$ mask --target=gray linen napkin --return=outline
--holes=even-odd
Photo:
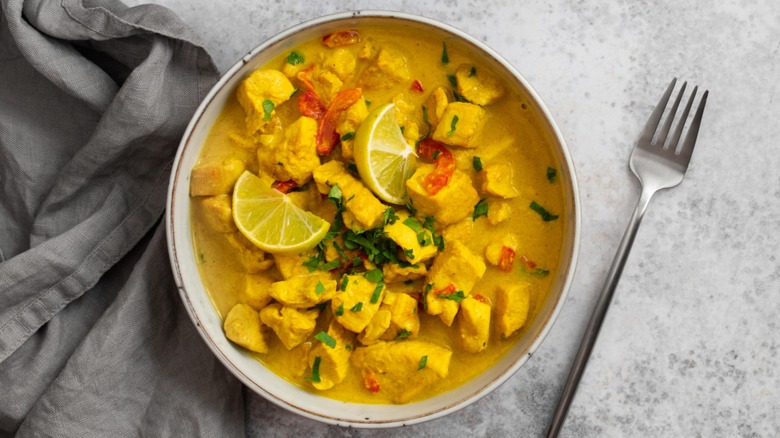
[[[41,0],[3,0],[0,18],[0,434],[71,436],[243,436],[244,425],[241,386],[214,358],[194,329],[176,293],[167,256],[164,230],[160,223],[171,164],[179,139],[193,112],[219,74],[195,35],[170,11],[153,5],[128,8],[117,1]]]

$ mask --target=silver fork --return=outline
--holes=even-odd
[[[629,166],[642,185],[642,192],[618,249],[590,321],[585,332],[548,430],[547,437],[556,437],[561,429],[592,350],[636,235],[640,223],[651,198],[658,190],[675,187],[682,181],[686,171],[694,148],[707,98],[708,90],[703,94],[685,138],[678,151],[678,143],[693,103],[698,87],[694,87],[683,112],[667,145],[665,143],[687,84],[683,84],[659,131],[658,127],[676,83],[676,77],[669,86],[647,122],[631,154]]]

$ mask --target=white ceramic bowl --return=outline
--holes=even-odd
[[[279,406],[309,418],[336,425],[359,427],[393,427],[413,424],[441,417],[464,407],[486,395],[511,377],[535,352],[552,325],[565,299],[576,265],[580,219],[578,192],[571,158],[562,136],[539,97],[518,71],[491,49],[474,38],[450,26],[422,17],[396,12],[362,11],[325,16],[293,27],[260,44],[229,69],[201,103],[185,132],[176,157],[169,188],[166,222],[169,252],[176,283],[183,301],[198,331],[219,360],[249,388]],[[566,202],[566,225],[563,252],[552,291],[537,317],[532,320],[525,336],[518,341],[514,348],[494,365],[472,380],[449,392],[415,403],[400,405],[376,405],[347,403],[326,398],[300,388],[279,377],[242,350],[229,342],[224,335],[221,322],[200,279],[191,238],[189,183],[190,171],[197,160],[209,130],[240,81],[255,69],[265,64],[271,59],[303,42],[335,30],[374,24],[389,24],[406,27],[411,31],[422,29],[436,33],[469,50],[483,62],[488,62],[509,81],[509,86],[518,88],[532,103],[531,108],[543,121],[559,164]]]

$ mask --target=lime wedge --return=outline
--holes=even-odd
[[[406,189],[405,182],[415,172],[417,165],[417,157],[413,147],[407,143],[396,120],[394,104],[385,104],[372,111],[362,123],[356,133],[354,144],[354,157],[361,178],[368,188],[381,199],[387,202],[400,205],[405,203]]]
[[[297,254],[312,248],[322,240],[329,230],[330,224],[321,218],[296,206],[286,195],[272,188],[269,181],[265,181],[246,170],[235,183],[233,194],[233,218],[238,229],[253,243],[267,252],[277,254]]]

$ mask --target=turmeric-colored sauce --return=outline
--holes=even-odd
[[[406,403],[430,397],[460,386],[492,365],[521,339],[551,291],[563,246],[565,207],[561,174],[543,125],[530,100],[507,82],[513,80],[457,42],[391,28],[359,28],[314,39],[288,51],[258,70],[267,72],[238,88],[211,130],[192,176],[192,236],[202,278],[217,311],[223,317],[228,338],[253,352],[257,360],[291,383],[334,399],[360,403]],[[404,137],[414,148],[424,144],[417,172],[408,182],[410,205],[381,204],[398,218],[374,217],[383,232],[367,234],[354,213],[327,196],[337,179],[343,190],[365,194],[362,183],[347,189],[345,181],[361,180],[353,165],[354,132],[369,111],[392,102]],[[316,248],[298,256],[268,254],[256,247],[237,230],[230,213],[232,185],[243,170],[270,179],[297,204],[335,225],[344,224]],[[372,264],[365,246],[345,247],[347,236],[371,236],[400,241],[406,223],[424,225],[414,251],[435,255],[416,263],[409,263],[411,252],[399,246],[395,261]],[[330,146],[322,142],[323,111],[345,90],[356,90],[334,118],[337,140]],[[422,180],[437,168],[442,152],[455,164],[447,183],[435,188],[449,197],[443,200],[427,192]],[[302,300],[318,300],[322,293],[330,299],[310,306],[288,303],[296,285],[315,290]],[[371,295],[358,304],[349,293]],[[410,264],[419,271],[397,273]],[[385,273],[379,284],[371,271]],[[303,333],[282,333],[286,327]],[[311,319],[313,329],[306,327],[305,318]]]

